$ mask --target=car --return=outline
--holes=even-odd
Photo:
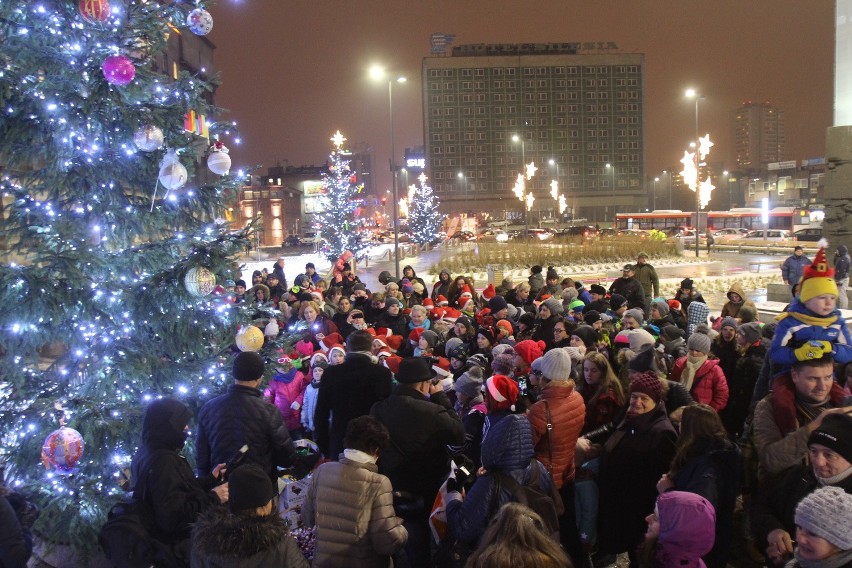
[[[593,226],[578,225],[565,228],[557,232],[558,236],[581,237],[585,240],[590,240],[596,238],[598,235],[598,230]]]
[[[282,244],[282,246],[286,248],[299,247],[305,246],[307,243],[303,242],[301,238],[297,235],[291,235],[286,238]]]
[[[453,235],[448,238],[451,239],[455,239],[463,241],[467,241],[476,240],[477,236],[473,232],[469,231],[456,231]]]
[[[502,230],[496,230],[494,233],[494,237],[497,243],[504,243],[508,241],[509,240],[509,236],[507,232]]]
[[[713,230],[712,234],[716,242],[720,241],[737,239],[742,238],[748,233],[748,230],[743,228],[723,228],[721,229]]]
[[[624,229],[619,231],[619,236],[625,237],[632,237],[642,239],[647,239],[649,236],[649,232],[644,230],[636,229]]]
[[[795,231],[793,234],[795,240],[803,242],[816,242],[823,238],[822,230],[821,227],[810,227]]]
[[[759,229],[757,230],[753,230],[746,234],[743,238],[747,240],[760,240],[778,242],[785,242],[792,239],[792,236],[789,230],[768,229],[768,230]]]

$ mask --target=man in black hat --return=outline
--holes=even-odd
[[[198,416],[198,431],[196,445],[198,475],[205,475],[212,471],[214,465],[228,462],[243,445],[248,445],[249,449],[244,461],[258,465],[271,477],[277,477],[276,466],[287,467],[293,465],[296,457],[295,449],[279,410],[262,398],[259,388],[263,380],[264,360],[259,354],[252,352],[242,352],[234,359],[233,372],[235,382],[225,393],[209,401],[200,409]]]
[[[644,311],[645,294],[642,286],[635,277],[634,266],[630,264],[625,264],[622,270],[622,276],[614,280],[609,289],[610,294],[618,294],[624,297],[627,301],[628,309],[638,308]]]
[[[429,566],[430,537],[428,519],[435,496],[449,470],[448,445],[458,446],[465,442],[465,428],[439,383],[434,381],[431,360],[427,357],[410,357],[402,360],[396,378],[399,384],[390,397],[373,405],[369,414],[387,426],[392,441],[379,458],[379,471],[390,479],[394,490],[403,493],[396,513],[403,518],[409,537],[406,553],[413,567]]]
[[[586,309],[585,311],[591,310],[596,311],[602,314],[606,313],[610,307],[609,302],[606,298],[607,291],[605,287],[599,284],[592,284],[589,289],[589,293],[592,301]]]
[[[675,299],[680,302],[682,314],[686,317],[689,304],[695,301],[707,304],[702,295],[694,286],[693,280],[689,278],[686,278],[681,281],[680,287]]]
[[[305,267],[305,274],[311,279],[311,283],[315,285],[318,281],[322,279],[320,275],[317,273],[316,268],[314,263],[308,262]]]

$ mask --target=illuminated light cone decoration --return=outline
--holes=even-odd
[[[687,186],[694,192],[698,192],[698,196],[700,201],[700,209],[706,207],[710,200],[712,192],[715,188],[709,175],[705,180],[699,180],[699,173],[698,166],[705,159],[714,143],[710,141],[709,133],[704,136],[699,138],[699,144],[696,152],[685,151],[683,157],[680,161],[684,167],[680,173]]]

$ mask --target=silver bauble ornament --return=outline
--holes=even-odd
[[[162,130],[158,127],[154,125],[145,125],[138,129],[134,134],[133,140],[136,147],[140,150],[146,152],[152,152],[162,147],[164,140],[164,135]]]
[[[204,297],[211,294],[216,285],[216,280],[215,276],[211,271],[204,267],[194,267],[189,270],[184,278],[184,283],[185,287],[190,294],[199,298]]]

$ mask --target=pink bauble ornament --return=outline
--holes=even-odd
[[[84,19],[91,22],[104,22],[108,19],[110,11],[109,0],[80,0],[79,5],[79,12]]]
[[[82,456],[84,447],[83,438],[79,432],[71,428],[61,427],[47,436],[44,442],[42,450],[42,461],[46,469],[53,468],[64,473],[71,472]]]
[[[135,76],[135,67],[132,62],[128,57],[121,55],[114,55],[106,58],[102,65],[102,69],[105,79],[111,84],[119,86],[125,86],[131,83]]]

